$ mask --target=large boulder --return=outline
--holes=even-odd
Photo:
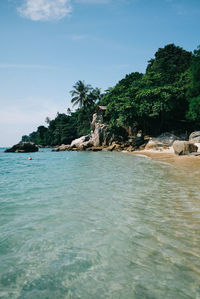
[[[91,124],[91,129],[94,133],[96,123],[100,123],[103,124],[103,116],[101,114],[95,113],[94,112],[93,117]]]
[[[200,143],[200,131],[194,131],[196,132],[192,132],[189,137],[189,141],[193,143]]]
[[[7,149],[4,151],[8,153],[11,152],[16,153],[20,153],[37,152],[38,150],[38,146],[31,142],[21,142],[8,149]]]
[[[127,143],[128,146],[131,146],[136,149],[138,148],[145,143],[144,137],[142,136],[137,136],[139,137],[130,138]]]
[[[180,138],[171,133],[167,132],[166,132],[157,137],[153,138],[152,137],[146,145],[145,148],[147,150],[153,149],[157,150],[168,147],[172,146],[175,140],[180,140]]]
[[[198,148],[195,144],[187,141],[177,141],[179,140],[175,141],[174,140],[173,147],[175,154],[180,155],[185,155],[189,154],[193,152],[197,152]]]
[[[85,135],[87,136],[83,136],[79,138],[72,141],[71,143],[71,147],[80,147],[85,145],[87,141],[88,142],[90,139],[91,135]]]
[[[87,147],[86,151],[94,151],[95,152],[104,150],[103,149],[103,147],[101,146],[99,147],[95,147],[93,146],[88,148]]]
[[[111,140],[112,136],[110,134],[108,126],[109,125],[98,123],[99,122],[95,123],[95,128],[93,132],[91,133],[91,137],[90,141],[93,145],[94,147],[98,147],[103,145],[104,146],[109,145],[110,142],[111,144]]]
[[[71,145],[67,145],[63,144],[61,145],[56,147],[51,151],[67,151],[71,150],[72,146],[71,148]]]

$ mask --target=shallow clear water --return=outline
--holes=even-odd
[[[121,153],[52,152],[48,150],[31,154],[33,161],[28,160],[29,154],[5,154],[1,149],[0,154],[0,298],[86,298],[177,298],[200,298],[200,240],[199,236],[200,222],[200,171],[195,173],[187,172],[167,164],[155,162],[149,159]]]

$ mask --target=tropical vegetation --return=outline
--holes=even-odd
[[[99,88],[94,88],[80,80],[73,86],[71,103],[78,108],[72,112],[69,107],[66,114],[62,114],[58,113],[55,119],[51,120],[46,118],[47,126],[39,126],[36,132],[31,133],[29,136],[23,136],[21,141],[32,141],[43,146],[47,145],[51,146],[63,144],[69,144],[72,140],[90,132],[90,124],[92,116],[98,104],[107,106],[106,114],[105,118],[110,127],[111,131],[122,133],[125,128],[133,128],[135,133],[140,131],[144,134],[148,134],[155,135],[167,131],[178,131],[182,132],[194,129],[198,129],[200,125],[200,46],[192,53],[172,44],[168,44],[163,48],[159,48],[154,57],[148,63],[145,73],[134,72],[127,75],[113,87],[108,89],[102,95]]]

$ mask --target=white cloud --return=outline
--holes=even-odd
[[[71,10],[70,0],[23,0],[23,2],[22,6],[18,7],[18,12],[19,12],[21,16],[28,18],[34,21],[45,20],[43,21],[53,20],[57,20],[61,19],[70,14]]]
[[[111,2],[113,0],[21,0],[23,4],[19,7],[17,9],[20,15],[26,18],[30,19],[34,21],[43,21],[58,20],[70,15],[70,14],[72,10],[71,2],[77,3],[88,4],[107,4]]]

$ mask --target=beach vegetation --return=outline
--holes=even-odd
[[[153,58],[148,61],[147,67],[145,73],[133,72],[128,74],[113,87],[109,88],[102,94],[100,89],[91,86],[80,80],[75,83],[71,92],[71,102],[73,106],[78,107],[73,112],[69,107],[65,113],[58,113],[55,119],[51,120],[46,118],[47,127],[39,126],[36,132],[31,133],[29,136],[23,136],[21,141],[32,141],[38,144],[55,146],[53,145],[69,144],[72,140],[81,136],[90,133],[90,124],[97,105],[102,105],[107,107],[104,119],[109,125],[111,133],[121,132],[128,127],[134,128],[135,132],[140,131],[144,134],[156,135],[166,131],[185,130],[189,130],[200,123],[200,46],[193,53],[185,50],[180,47],[173,44],[170,44],[158,49]]]

